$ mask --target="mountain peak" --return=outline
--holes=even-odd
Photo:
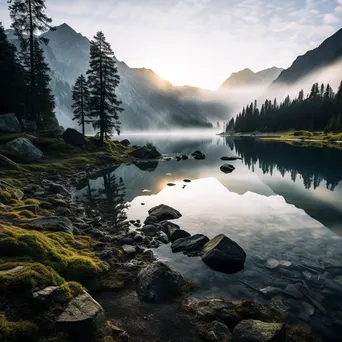
[[[71,32],[76,33],[76,32],[72,27],[71,28],[68,24],[64,23],[58,26],[56,26],[56,31]]]

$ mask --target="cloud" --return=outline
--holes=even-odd
[[[328,25],[331,24],[337,23],[341,21],[340,20],[338,17],[331,13],[327,14],[326,14],[323,19],[324,23]]]

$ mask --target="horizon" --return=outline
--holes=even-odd
[[[47,0],[47,14],[54,19],[53,25],[58,26],[65,23],[79,33],[91,40],[97,31],[103,31],[111,45],[118,60],[122,61],[132,68],[144,68],[153,70],[159,76],[176,86],[195,86],[203,89],[216,90],[231,74],[247,69],[257,72],[274,67],[287,69],[297,57],[315,48],[341,28],[342,24],[342,0],[308,0],[279,2],[275,0],[270,1],[262,0],[253,1],[249,0],[224,2],[220,0],[180,0],[175,4],[169,0],[161,5],[154,0],[147,0],[142,4],[135,0],[123,1],[102,0],[101,5],[94,10],[89,1],[71,0],[62,0],[57,4]],[[10,28],[10,21],[6,2],[0,5],[0,12],[5,28]]]

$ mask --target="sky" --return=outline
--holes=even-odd
[[[66,23],[77,31],[90,38],[99,30],[103,31],[108,40],[111,44],[117,58],[131,67],[143,67],[152,69],[163,78],[176,85],[189,85],[216,90],[231,73],[247,68],[256,72],[273,66],[288,68],[296,57],[315,47],[342,27],[342,0],[46,0],[47,14],[52,17],[54,25]],[[10,25],[6,0],[0,0],[0,19],[7,29]]]

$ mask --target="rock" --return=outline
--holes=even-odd
[[[238,341],[245,342],[286,342],[286,334],[285,325],[282,323],[267,323],[257,320],[243,320],[234,328],[233,333],[234,338]]]
[[[81,133],[74,129],[70,128],[68,128],[62,135],[63,138],[66,143],[69,144],[76,146],[80,146],[84,145],[85,141],[83,136]]]
[[[33,205],[27,205],[21,206],[16,208],[16,210],[21,211],[26,210],[35,214],[37,214],[39,209],[39,205],[35,204]]]
[[[176,156],[176,160],[179,161],[181,161],[182,160],[180,156]]]
[[[64,216],[69,217],[71,215],[71,211],[68,208],[64,207],[58,207],[56,210],[56,215],[59,216]]]
[[[127,139],[123,139],[125,140],[120,141],[121,144],[127,147],[131,145],[130,141]]]
[[[144,225],[142,229],[143,233],[149,236],[155,236],[158,231],[158,229],[155,225],[147,224],[149,225]]]
[[[215,331],[209,331],[207,336],[209,341],[217,342],[219,341],[218,338],[214,332]]]
[[[44,229],[56,231],[60,231],[72,234],[74,229],[72,224],[70,220],[68,219],[69,218],[56,216],[57,217],[44,217],[32,220],[30,223],[38,226],[42,226]]]
[[[177,230],[175,230],[170,236],[170,241],[173,242],[174,242],[179,239],[188,237],[192,236],[189,233],[181,229]]]
[[[52,286],[44,288],[44,289],[33,292],[32,295],[33,299],[40,301],[45,301],[49,300],[54,293],[55,291],[59,289],[59,286]]]
[[[154,148],[140,147],[136,149],[129,153],[129,155],[136,158],[140,158],[153,159],[161,157],[161,154]]]
[[[50,186],[51,192],[52,190],[55,194],[68,195],[69,197],[70,193],[63,185],[62,185],[54,183],[51,183]]]
[[[15,192],[15,194],[18,200],[22,200],[24,196],[24,194],[20,189],[16,189]]]
[[[162,204],[152,208],[148,211],[149,215],[152,215],[156,217],[158,221],[158,222],[166,220],[175,219],[179,218],[182,216],[180,212],[173,208],[169,206]]]
[[[20,271],[24,269],[24,266],[17,266],[15,267],[14,267],[10,269],[0,270],[0,275],[15,273]]]
[[[273,269],[278,267],[279,265],[279,261],[275,259],[271,259],[273,258],[269,259],[268,259],[266,263],[266,267],[270,269]]]
[[[184,285],[184,279],[182,275],[172,269],[164,263],[158,261],[151,264],[144,269],[139,272],[137,279],[137,285],[136,290],[138,295],[141,300],[146,301],[153,301],[155,302],[167,300],[180,295],[182,293],[182,289]]]
[[[235,169],[236,168],[232,165],[229,164],[225,164],[221,166],[220,169],[222,172],[227,174],[233,172]]]
[[[154,260],[154,254],[152,250],[148,249],[146,250],[144,250],[142,254],[143,254],[143,257],[149,260]]]
[[[174,183],[167,183],[167,186],[174,187],[172,186],[176,186],[176,184]]]
[[[131,245],[123,245],[122,248],[125,254],[130,255],[136,254],[137,250],[136,252],[136,247]]]
[[[302,285],[300,284],[288,284],[283,292],[286,293],[292,297],[296,299],[300,299],[304,297],[304,296],[300,289],[301,289]]]
[[[195,235],[178,239],[171,245],[172,252],[176,253],[177,252],[183,252],[186,254],[190,254],[195,255],[197,252],[198,254],[202,251],[202,247],[208,242],[209,242],[209,238],[201,234],[197,234]]]
[[[233,157],[221,157],[221,160],[226,161],[234,161],[242,158],[235,156]]]
[[[145,219],[144,224],[153,224],[158,223],[158,220],[156,216],[151,215],[149,216]]]
[[[21,119],[23,131],[26,132],[36,132],[38,127],[37,128],[37,123],[33,120],[29,120]]]
[[[0,132],[3,133],[21,133],[22,129],[21,130],[21,126],[15,114],[13,113],[7,113],[9,114],[4,114],[0,115]]]
[[[30,162],[38,160],[43,157],[43,153],[36,147],[26,138],[18,138],[8,142],[0,148],[1,152],[17,161],[22,162]]]
[[[214,321],[212,322],[211,331],[214,333],[217,340],[217,341],[222,342],[230,342],[232,339],[233,338],[231,333],[229,329],[226,325],[222,323],[217,321]]]
[[[183,160],[187,160],[190,158],[186,155],[182,155],[181,158]]]
[[[147,171],[151,172],[155,170],[158,166],[158,161],[145,161],[134,164],[136,167],[143,171]]]
[[[203,248],[202,259],[205,264],[214,270],[228,274],[238,272],[244,268],[244,264],[246,257],[244,250],[235,242],[227,237],[223,234],[217,236],[213,239],[208,242]]]
[[[134,238],[128,237],[123,237],[125,238],[121,238],[118,242],[120,243],[118,244],[125,245],[134,245],[135,241],[136,241],[135,238],[134,236]],[[140,234],[140,236],[142,240],[142,236]]]
[[[199,160],[204,159],[205,159],[205,155],[201,152],[197,150],[198,151],[193,152],[192,155],[194,158],[195,159]]]
[[[261,292],[269,296],[276,296],[282,293],[282,290],[279,288],[274,287],[270,286],[268,286],[259,290],[261,291]]]
[[[134,239],[134,241],[138,243],[142,243],[144,239],[143,235],[140,234],[136,234],[133,239]]]
[[[184,179],[183,182],[188,183],[190,183],[192,181],[188,179]]]
[[[178,225],[172,222],[168,221],[161,221],[160,224],[162,228],[160,229],[167,235],[170,239],[170,237],[173,233],[175,230],[179,230],[181,228]]]
[[[159,232],[159,234],[157,238],[160,241],[165,244],[168,244],[169,242],[169,237],[163,232]]]
[[[77,336],[85,336],[89,338],[88,334],[92,335],[96,332],[102,329],[106,321],[104,311],[100,304],[95,301],[89,294],[86,292],[72,299],[69,303],[67,307],[57,319],[56,322],[59,329],[67,332]],[[83,340],[79,338],[78,340]]]

